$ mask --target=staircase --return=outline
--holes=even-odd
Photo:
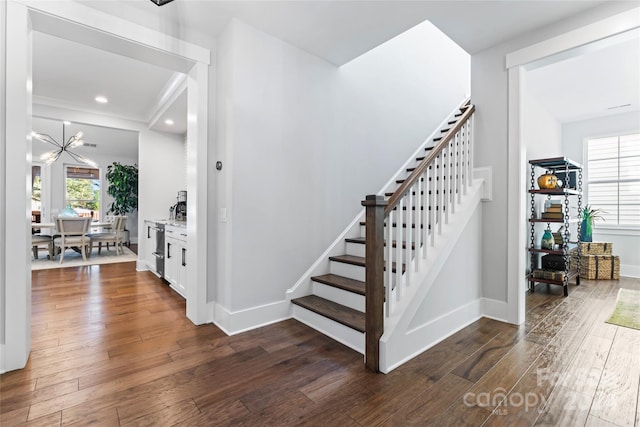
[[[450,212],[455,210],[455,199],[460,200],[470,179],[471,164],[470,123],[470,119],[474,107],[467,101],[443,123],[443,128],[432,136],[431,140],[404,166],[399,176],[393,178],[390,187],[382,190],[383,196],[366,196],[377,200],[377,207],[383,210],[388,203],[393,203],[378,230],[385,237],[377,239],[381,243],[380,273],[373,278],[372,269],[367,271],[366,246],[376,244],[371,237],[367,243],[367,230],[374,234],[362,216],[354,223],[324,260],[320,260],[310,271],[311,294],[290,299],[293,305],[293,317],[365,355],[367,366],[377,372],[378,355],[369,362],[369,353],[376,352],[382,329],[383,319],[374,320],[372,313],[367,316],[365,306],[371,304],[388,317],[394,312],[394,302],[399,301],[403,287],[408,286],[414,273],[416,252],[427,254],[426,246],[433,246],[434,239],[448,221]],[[367,289],[378,290],[377,300],[367,302]],[[461,135],[465,133],[469,143],[466,147]],[[379,332],[369,328],[378,323]],[[409,198],[409,202],[402,202],[404,196]],[[341,247],[344,253],[336,253]],[[466,156],[459,153],[466,150]]]

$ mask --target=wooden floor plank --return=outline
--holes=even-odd
[[[535,422],[535,426],[544,426],[553,427],[560,426],[573,427],[584,426],[587,420],[593,396],[580,393],[560,385],[554,389],[550,397],[546,406],[542,413]]]
[[[640,289],[640,280],[623,278],[619,281],[583,281],[581,287],[569,286],[569,297],[563,298],[561,287],[536,286],[536,293],[527,295],[525,324],[519,327],[484,318],[477,321],[386,375],[372,373],[364,367],[362,355],[292,319],[230,337],[213,325],[193,326],[185,316],[185,301],[152,274],[135,271],[135,262],[91,267],[33,272],[32,357],[25,369],[0,375],[0,424],[5,425],[223,425],[418,425],[451,426],[527,425],[639,425],[640,374],[634,364],[640,349],[636,331],[604,323],[614,308],[619,287]],[[500,395],[511,397],[533,393],[542,402],[531,413],[490,399]],[[549,384],[538,384],[541,371],[553,379]]]
[[[95,408],[88,412],[86,407],[79,406],[75,406],[62,411],[62,426],[72,426],[81,427],[90,425],[94,425],[104,427],[119,426],[120,424],[116,407],[99,409]]]
[[[590,414],[601,419],[621,426],[629,424],[631,420],[635,420],[638,402],[638,389],[640,385],[640,331],[619,326],[617,331],[596,391]]]

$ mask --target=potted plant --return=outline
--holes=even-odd
[[[107,193],[115,199],[106,214],[112,213],[116,215],[126,215],[138,208],[138,169],[137,165],[123,165],[118,162],[115,162],[107,167],[106,177],[109,182]],[[125,227],[125,235],[123,240],[128,242],[128,232]]]
[[[586,205],[582,211],[582,221],[580,231],[580,241],[585,242],[592,242],[592,238],[593,226],[594,222],[599,219],[604,221],[605,219],[601,214],[606,213],[600,209],[595,209],[589,206],[590,205]]]

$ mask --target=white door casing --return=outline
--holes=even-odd
[[[53,32],[68,39],[97,47],[108,46],[111,51],[125,55],[143,57],[151,63],[188,74],[190,79],[188,114],[189,122],[188,159],[198,159],[189,165],[187,188],[190,195],[188,241],[190,257],[187,290],[187,317],[196,324],[208,322],[206,294],[207,284],[207,246],[206,237],[207,199],[207,143],[208,69],[211,51],[73,2],[34,2],[26,0],[8,0],[6,4],[6,30],[7,40],[6,55],[6,83],[5,140],[17,142],[7,145],[5,163],[7,176],[17,178],[3,181],[5,215],[0,235],[1,265],[12,265],[11,269],[3,268],[0,292],[4,297],[2,301],[2,330],[5,344],[0,347],[0,373],[25,367],[30,351],[31,285],[30,248],[27,243],[30,235],[31,151],[31,33],[32,29]],[[24,181],[25,186],[15,184]]]

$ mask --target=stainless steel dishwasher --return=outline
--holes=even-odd
[[[156,267],[156,271],[159,276],[164,279],[164,273],[165,255],[164,251],[165,245],[165,223],[155,223],[156,243],[156,247],[153,255],[155,258]]]

